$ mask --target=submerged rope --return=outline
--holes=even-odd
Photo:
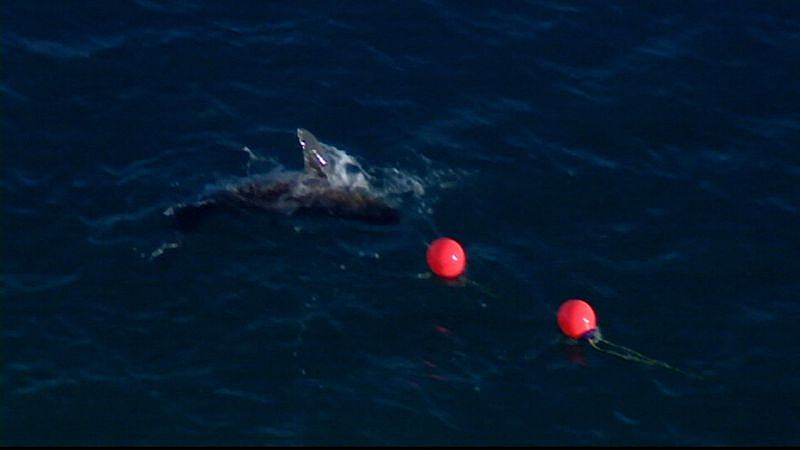
[[[590,345],[597,350],[609,354],[628,360],[652,366],[659,366],[667,369],[672,370],[687,376],[698,379],[705,379],[701,375],[683,370],[666,363],[646,356],[630,348],[614,343],[603,338],[598,328],[587,334],[586,338]],[[600,346],[605,343],[606,349]]]
[[[471,279],[465,278],[466,283],[473,286],[477,287],[482,293],[494,299],[498,299],[500,297],[488,288],[482,285]]]

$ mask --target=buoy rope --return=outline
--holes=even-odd
[[[468,283],[466,284],[472,285],[476,287],[483,293],[493,298],[494,299],[499,299],[499,296],[492,291],[488,288],[482,285],[471,279],[467,278],[464,280]]]
[[[592,347],[599,351],[619,357],[628,360],[642,363],[647,365],[658,366],[675,371],[690,377],[700,379],[705,379],[701,375],[686,371],[666,363],[646,356],[630,348],[614,343],[603,338],[599,331],[597,330],[588,336],[587,340]],[[609,348],[604,348],[599,345],[604,344]]]

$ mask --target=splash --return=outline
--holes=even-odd
[[[347,153],[333,146],[319,142],[319,146],[325,150],[326,159],[330,167],[327,178],[331,185],[335,187],[352,188],[361,188],[373,193],[370,181],[371,176],[367,172],[355,158]]]

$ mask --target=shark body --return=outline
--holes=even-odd
[[[362,183],[351,183],[346,176],[336,149],[320,142],[307,130],[299,128],[297,134],[303,154],[304,171],[286,174],[278,178],[265,181],[253,181],[221,190],[209,197],[194,203],[170,208],[166,213],[174,218],[179,228],[186,230],[195,227],[215,211],[250,209],[292,214],[340,217],[380,225],[399,223],[401,213],[381,197],[374,194]]]

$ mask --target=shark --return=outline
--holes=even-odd
[[[263,180],[252,180],[224,188],[194,203],[180,204],[170,208],[163,213],[172,217],[180,230],[194,229],[210,215],[224,211],[256,210],[293,215],[327,216],[354,220],[377,225],[397,224],[400,220],[400,211],[385,198],[375,193],[369,185],[360,169],[344,152],[321,142],[308,130],[298,127],[297,136],[302,152],[304,165],[302,171],[293,171]]]

